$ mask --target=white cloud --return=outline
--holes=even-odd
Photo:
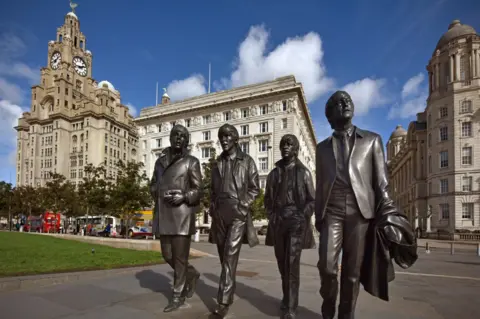
[[[424,83],[425,77],[423,73],[420,73],[406,81],[403,87],[401,101],[392,107],[389,112],[388,117],[389,119],[393,119],[397,118],[404,119],[410,118],[416,116],[417,113],[424,111],[426,104],[426,100],[428,97],[428,83]]]
[[[2,60],[9,59],[13,57],[17,57],[24,54],[27,48],[27,47],[23,40],[15,35],[10,33],[4,33],[0,35],[0,57]]]
[[[0,78],[0,99],[12,101],[10,102],[15,103],[21,103],[24,99],[24,93],[22,89],[17,85],[13,83],[11,83],[5,79],[4,78]]]
[[[385,92],[384,87],[385,89],[386,79],[379,79],[365,78],[345,85],[342,89],[350,94],[354,103],[355,107],[355,114],[359,116],[364,115],[368,113],[369,109],[381,106],[388,102],[390,99]]]
[[[32,68],[25,64],[20,62],[16,62],[14,63],[0,63],[0,75],[15,77],[20,78],[24,78],[28,80],[30,84],[34,84],[39,82],[40,76],[39,68]]]
[[[239,49],[238,56],[234,65],[234,70],[229,79],[224,78],[214,83],[216,88],[222,88],[234,87],[273,80],[274,78],[293,74],[299,82],[302,82],[308,101],[312,102],[323,94],[333,89],[334,85],[334,80],[326,76],[326,69],[323,63],[323,59],[324,53],[320,36],[316,33],[310,32],[303,36],[299,36],[292,38],[288,38],[270,52],[267,51],[267,45],[269,37],[269,33],[263,25],[251,27],[247,36],[244,41],[240,44]]]
[[[180,100],[193,97],[207,93],[205,86],[205,80],[203,76],[199,74],[194,74],[189,77],[185,79],[181,80],[175,80],[170,83],[167,87],[167,92],[172,100]]]
[[[136,115],[137,117],[138,112],[137,108],[132,104],[131,103],[127,103],[126,106],[128,107],[129,111],[130,114],[135,117]]]
[[[421,85],[425,78],[424,73],[419,73],[418,75],[414,76],[407,81],[404,85],[402,91],[402,98],[405,98],[414,95],[418,94],[420,89],[420,85]]]
[[[13,128],[18,125],[18,118],[20,118],[23,112],[24,112],[20,106],[7,100],[0,100],[0,148],[4,151],[8,149],[14,149],[16,145],[16,132]]]

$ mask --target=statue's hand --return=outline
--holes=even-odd
[[[177,206],[183,203],[185,199],[185,198],[184,194],[180,193],[181,194],[176,194],[171,197],[171,204]]]

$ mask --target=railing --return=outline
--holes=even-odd
[[[425,251],[428,255],[431,251],[430,248],[432,243],[434,246],[433,248],[443,248],[442,246],[450,245],[449,246],[450,250],[450,254],[453,255],[455,254],[455,249],[456,245],[461,246],[476,246],[475,252],[478,257],[480,257],[480,242],[471,242],[449,241],[434,241],[430,242],[426,241],[425,244]]]
[[[455,236],[456,237],[460,240],[467,241],[480,241],[480,233],[456,233]]]

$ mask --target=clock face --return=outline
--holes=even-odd
[[[78,56],[73,58],[73,65],[76,72],[81,76],[86,76],[87,74],[87,66],[85,62],[82,58]]]
[[[51,58],[50,62],[51,68],[55,70],[59,68],[61,61],[62,60],[60,52],[54,52],[51,57]]]

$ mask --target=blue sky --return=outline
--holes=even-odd
[[[171,98],[179,99],[204,93],[208,84],[208,63],[212,62],[212,90],[220,89],[267,80],[293,73],[304,85],[318,137],[323,138],[330,133],[323,112],[325,102],[332,90],[345,88],[351,93],[357,108],[356,125],[379,132],[386,141],[397,123],[407,127],[416,112],[425,106],[427,87],[425,68],[437,42],[453,19],[458,19],[480,31],[480,0],[424,0],[292,1],[276,0],[146,1],[78,0],[77,12],[82,32],[87,36],[87,48],[93,52],[93,76],[97,81],[108,80],[121,92],[123,103],[134,106],[134,112],[154,104],[156,81],[161,87],[168,87]],[[29,107],[29,86],[38,82],[39,68],[47,64],[47,42],[55,38],[56,28],[63,24],[65,14],[70,11],[68,0],[19,0],[10,2],[0,10],[0,180],[15,180],[15,133],[12,128],[16,123],[16,118]]]

